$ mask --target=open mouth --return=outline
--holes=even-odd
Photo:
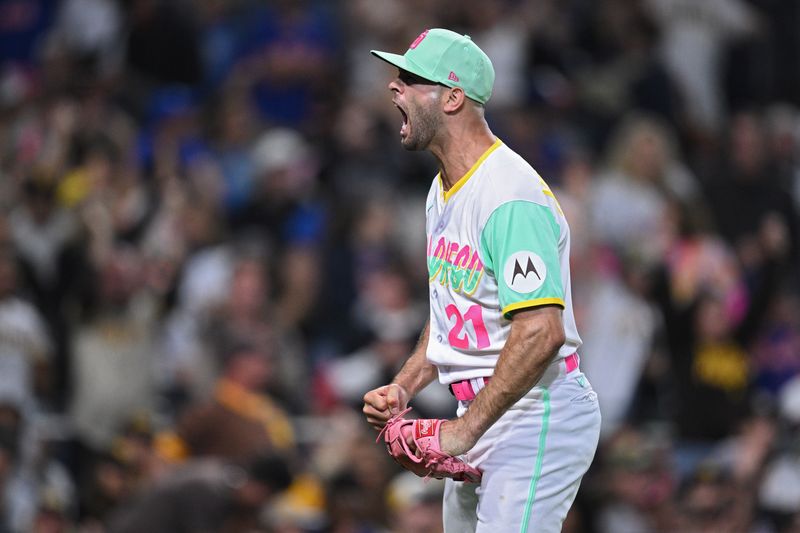
[[[400,112],[402,116],[402,122],[400,132],[401,136],[405,136],[407,132],[408,124],[409,124],[408,119],[408,115],[404,109],[399,106],[400,105],[394,104]]]

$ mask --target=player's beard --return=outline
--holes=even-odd
[[[409,110],[407,118],[410,132],[405,138],[401,139],[401,143],[406,150],[412,151],[425,150],[431,143],[441,125],[441,118],[438,114],[435,106],[426,107],[421,105]]]

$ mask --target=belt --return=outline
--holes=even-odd
[[[460,401],[470,401],[474,399],[479,391],[484,388],[486,384],[490,381],[491,377],[479,377],[456,382],[449,385],[451,393]],[[565,365],[566,374],[572,372],[578,369],[579,363],[579,357],[576,352],[562,359]]]

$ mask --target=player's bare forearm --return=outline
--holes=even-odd
[[[381,429],[390,418],[406,408],[409,399],[426,386],[436,377],[437,371],[435,367],[427,361],[426,355],[429,333],[429,327],[427,323],[415,348],[406,362],[390,384],[378,388],[365,393],[363,411],[369,423],[377,429]]]
[[[549,306],[519,312],[514,316],[509,337],[500,354],[491,380],[472,403],[464,418],[465,429],[472,435],[480,436],[510,407],[525,395],[541,378],[564,341],[564,331],[559,307]]]
[[[560,308],[547,306],[519,312],[514,317],[509,337],[499,356],[492,379],[476,397],[465,414],[459,419],[449,422],[443,430],[442,448],[451,453],[460,454],[470,449],[480,437],[501,417],[503,413],[526,394],[540,380],[553,358],[564,341],[564,332]]]
[[[434,380],[437,375],[437,368],[427,360],[426,354],[429,337],[429,324],[426,323],[414,350],[392,382],[400,385],[406,390],[410,397],[414,396]]]

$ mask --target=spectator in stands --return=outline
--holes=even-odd
[[[614,248],[628,249],[650,261],[659,259],[663,255],[666,245],[663,232],[669,199],[675,197],[684,201],[689,201],[696,197],[699,191],[694,179],[677,157],[675,142],[666,126],[656,119],[631,115],[619,128],[608,150],[607,169],[597,178],[592,191],[591,209],[592,229],[598,242],[607,244]],[[619,208],[621,201],[624,209]]]
[[[141,268],[138,253],[128,248],[115,249],[101,266],[94,295],[96,299],[88,320],[79,327],[74,338],[72,369],[74,392],[70,409],[70,416],[80,442],[92,450],[107,450],[115,435],[133,415],[139,412],[150,412],[156,402],[156,385],[154,374],[155,321],[158,317],[157,303],[141,287]]]
[[[38,408],[37,398],[46,397],[51,377],[52,340],[43,318],[34,306],[18,293],[19,286],[17,261],[10,248],[0,248],[0,394],[11,395],[19,399],[27,410]]]
[[[720,131],[727,113],[721,89],[722,73],[722,63],[726,47],[731,40],[751,35],[758,30],[760,22],[757,14],[750,4],[742,0],[715,0],[699,3],[688,0],[645,0],[644,4],[648,7],[655,21],[661,29],[661,51],[666,67],[681,92],[684,111],[689,127],[702,135],[713,135]]]
[[[664,271],[657,275],[652,294],[663,314],[668,345],[671,355],[676,404],[675,420],[678,442],[678,467],[683,475],[688,473],[722,441],[735,436],[746,438],[747,422],[754,413],[751,366],[753,342],[778,285],[776,267],[788,251],[788,238],[780,227],[764,228],[763,243],[765,278],[755,291],[751,291],[748,302],[743,306],[735,278],[731,279],[729,270],[713,244],[691,235],[680,244],[687,249],[674,248],[673,259],[681,252],[681,260],[665,267],[672,270],[669,279]]]
[[[719,232],[736,251],[749,277],[758,279],[763,254],[760,250],[760,234],[767,225],[779,225],[783,228],[772,230],[786,233],[788,253],[783,260],[797,261],[800,251],[800,228],[798,224],[798,214],[790,195],[777,178],[777,170],[768,151],[766,130],[761,115],[751,112],[741,112],[734,117],[731,124],[729,145],[716,173],[708,184],[707,198]]]
[[[242,466],[218,460],[209,459],[185,465],[119,510],[108,529],[109,533],[138,533],[146,531],[150,533],[201,532],[217,532],[246,533],[259,525],[259,510],[272,498],[290,485],[292,477],[286,462],[277,456],[260,456]]]
[[[273,451],[288,453],[294,445],[294,430],[284,410],[264,391],[274,367],[270,355],[255,345],[237,344],[228,349],[223,355],[221,376],[216,385],[211,400],[188,408],[177,425],[176,434],[184,444],[187,455],[195,457],[210,456],[236,460],[245,460],[264,452]]]

